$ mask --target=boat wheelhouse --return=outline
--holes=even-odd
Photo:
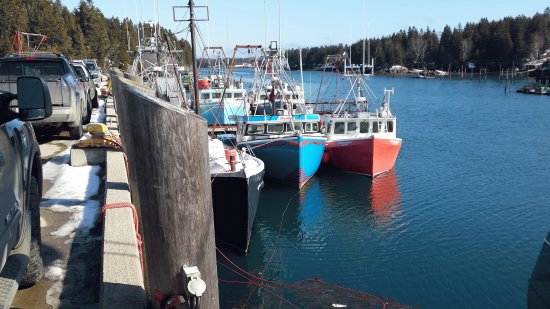
[[[239,117],[237,129],[237,143],[239,148],[246,148],[265,163],[266,178],[300,188],[315,174],[321,162],[326,144],[326,138],[320,131],[320,116],[316,114],[306,114],[292,115],[284,114],[284,110],[277,110],[278,115],[262,116],[247,116]]]
[[[273,114],[273,108],[272,103],[276,106],[281,106],[285,102],[290,105],[300,106],[304,106],[304,93],[300,86],[290,87],[288,83],[283,83],[279,86],[276,79],[274,79],[271,84],[264,87],[258,91],[254,91],[249,94],[248,101],[250,104],[250,111],[252,115],[269,115]],[[297,112],[307,112],[301,110]],[[272,102],[270,102],[270,97],[272,98]]]
[[[228,88],[215,88],[201,89],[199,94],[200,104],[200,115],[207,120],[208,125],[212,125],[216,124],[225,125],[235,124],[234,116],[242,116],[248,113],[249,106],[246,102],[246,90],[242,88],[232,87]],[[223,95],[223,102],[221,99]]]
[[[356,112],[351,114],[345,114],[341,116],[324,116],[327,125],[326,132],[328,140],[324,157],[323,162],[327,163],[329,162],[337,168],[349,172],[371,176],[375,176],[385,172],[393,168],[401,146],[402,140],[396,136],[397,126],[397,122],[396,117],[390,114],[383,113]]]

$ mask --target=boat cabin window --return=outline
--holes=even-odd
[[[233,93],[229,92],[227,92],[224,94],[224,98],[232,98],[233,97]]]
[[[262,124],[249,124],[247,127],[247,133],[248,135],[259,134],[263,134],[264,132],[264,125]]]
[[[260,94],[260,100],[267,100],[268,99],[267,95],[262,94],[261,96]]]
[[[345,134],[345,123],[343,122],[335,122],[334,125],[334,130],[333,134]]]
[[[318,132],[318,123],[304,123],[304,131],[310,133]]]
[[[243,97],[243,93],[237,92],[239,93],[234,93],[234,98],[242,98]]]
[[[371,124],[367,121],[361,121],[360,124],[360,133],[369,133],[370,125]]]
[[[357,126],[355,122],[347,122],[347,133],[356,133]]]
[[[292,99],[294,100],[298,100],[299,98],[299,96],[295,94],[296,95],[292,95]]]
[[[212,93],[212,98],[215,99],[221,98],[221,93]]]
[[[393,128],[394,126],[393,121],[388,121],[387,124],[387,131],[389,132],[393,132],[394,129]]]
[[[379,122],[375,121],[374,123],[373,121],[372,132],[374,133],[378,133],[379,131]]]
[[[201,93],[201,99],[206,100],[210,99],[210,93]]]
[[[301,127],[301,123],[294,123],[294,130],[293,130],[292,124],[291,123],[287,123],[285,126],[286,129],[285,132],[290,132],[291,134],[295,130],[301,130],[302,126]]]
[[[286,126],[283,124],[268,124],[267,127],[267,133],[272,133],[279,134],[284,132],[284,128]]]

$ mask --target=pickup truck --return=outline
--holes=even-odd
[[[33,121],[34,127],[51,127],[55,128],[68,129],[71,139],[80,139],[83,134],[83,124],[87,124],[91,116],[92,104],[88,98],[86,90],[82,87],[80,78],[68,60],[63,55],[45,52],[34,52],[30,53],[12,54],[0,59],[0,90],[16,93],[16,81],[19,76],[37,76],[42,78],[47,82],[51,98],[53,111],[52,116],[42,120]]]
[[[42,194],[42,167],[40,149],[31,124],[26,122],[48,118],[52,113],[51,99],[46,81],[38,77],[19,77],[16,82],[17,86],[17,95],[9,92],[0,91],[0,248],[0,307],[4,308],[11,303],[18,287],[26,287],[37,283],[42,277],[42,264],[40,248],[41,242],[39,205]],[[17,99],[17,105],[10,104]]]

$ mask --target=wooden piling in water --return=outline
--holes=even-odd
[[[124,78],[121,73],[112,75],[114,93],[121,131],[121,136],[128,159],[128,164],[132,201],[139,210],[144,243],[146,282],[146,290],[150,296],[156,291],[169,295],[184,294],[186,277],[182,270],[182,266],[197,266],[207,286],[201,300],[201,308],[219,308],[218,285],[211,190],[208,158],[207,129],[206,121],[192,112],[183,110],[159,99],[147,95],[148,89]]]

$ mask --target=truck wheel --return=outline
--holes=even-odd
[[[30,180],[30,186],[29,199],[27,207],[27,213],[26,217],[29,221],[25,233],[26,233],[24,242],[30,242],[29,262],[20,283],[20,288],[25,288],[34,285],[42,278],[43,270],[43,265],[41,257],[41,239],[40,214],[39,205],[40,203],[39,188],[37,180],[33,175]]]
[[[83,119],[83,124],[87,124],[89,123],[91,119],[92,109],[92,102],[88,99],[87,98],[86,111],[86,115],[84,121]]]
[[[97,89],[95,92],[95,96],[92,100],[92,106],[93,108],[97,108],[99,107],[98,94]]]
[[[77,122],[76,126],[69,125],[69,134],[71,139],[77,140],[81,138],[83,134],[82,121],[82,119],[79,119]]]

